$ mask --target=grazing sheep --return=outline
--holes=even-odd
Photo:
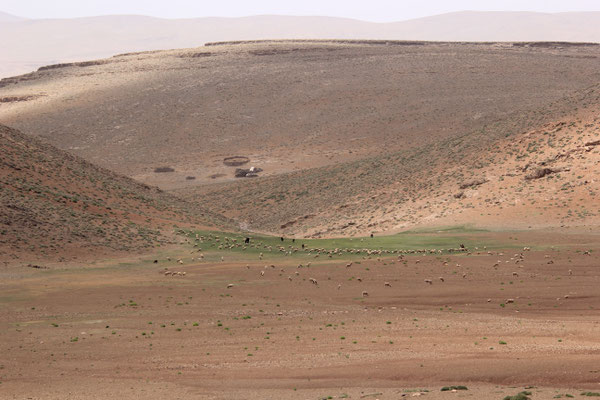
[[[514,299],[507,299],[506,302],[508,304],[514,303]]]
[[[569,275],[572,275],[572,271],[570,268],[568,272],[569,272]]]
[[[443,277],[439,277],[439,280],[442,282],[444,282],[444,278]]]
[[[363,291],[362,293],[362,297],[368,297],[369,295],[370,294],[366,291]]]
[[[463,273],[462,276],[464,278],[466,278],[467,274],[465,273]]]
[[[265,271],[261,271],[261,276],[264,276],[265,275]]]
[[[520,275],[516,272],[512,272],[512,276],[517,277]]]
[[[432,280],[429,279],[425,279],[424,282],[428,284],[432,285]]]
[[[152,262],[156,264],[158,263],[158,260],[156,259]]]
[[[384,286],[387,287],[391,287],[391,286],[390,282],[384,282]]]
[[[234,286],[234,285],[230,283],[230,284],[227,285],[227,289],[233,288]]]
[[[178,261],[179,264],[183,264],[183,262],[180,258]]]
[[[359,277],[358,276],[357,281],[362,282],[362,278]]]
[[[164,274],[166,276],[172,275],[174,273],[171,271],[165,271]]]
[[[309,281],[315,285],[319,285],[318,284],[317,280],[313,278],[309,278]]]
[[[346,268],[348,268],[352,266],[352,262],[346,264]]]
[[[250,269],[250,266],[248,265],[245,266],[247,267],[245,268]]]
[[[337,289],[340,290],[342,285],[340,284],[338,284]]]
[[[291,281],[292,281],[292,277],[290,276],[288,276],[288,280]]]
[[[299,276],[299,272],[297,271],[295,271],[295,275]]]

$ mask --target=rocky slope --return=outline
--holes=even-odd
[[[218,221],[222,226],[227,222],[206,212],[196,205],[186,203],[156,188],[145,185],[103,169],[6,126],[0,125],[0,248],[3,260],[23,256],[29,259],[62,257],[66,254],[81,256],[100,251],[122,251],[141,250],[172,241],[173,225],[190,226],[206,226]]]

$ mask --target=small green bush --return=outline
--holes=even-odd
[[[527,396],[531,395],[531,392],[525,391],[523,391],[513,396],[507,396],[502,400],[532,400]]]
[[[442,391],[461,390],[467,390],[469,389],[465,386],[461,385],[457,386],[450,386],[442,387],[441,390]]]

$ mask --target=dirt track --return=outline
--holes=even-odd
[[[0,398],[212,398],[338,398],[346,393],[350,399],[381,392],[369,398],[398,398],[415,394],[406,390],[427,389],[427,399],[463,397],[499,399],[533,385],[533,399],[553,398],[557,394],[600,390],[600,336],[597,256],[566,249],[532,252],[510,250],[466,256],[410,256],[403,259],[365,259],[346,267],[346,261],[316,259],[310,267],[297,268],[298,262],[291,258],[247,262],[192,262],[184,258],[184,265],[162,258],[157,265],[148,260],[120,265],[99,264],[80,268],[37,270],[15,266],[3,270],[0,310]],[[445,385],[467,385],[468,392],[439,392]],[[169,277],[160,273],[165,269],[186,272],[186,276]],[[524,261],[517,263],[514,255],[523,253]],[[318,285],[310,284],[309,278],[317,279]]]

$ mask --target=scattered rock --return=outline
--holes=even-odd
[[[525,176],[525,180],[530,180],[539,179],[546,176],[550,174],[557,173],[562,171],[565,169],[559,168],[549,168],[545,167],[547,168],[537,168]]]
[[[485,178],[480,178],[482,179],[476,179],[468,181],[463,182],[459,187],[461,188],[459,189],[465,189],[478,186],[483,184],[489,181],[489,180]]]
[[[168,173],[173,172],[176,170],[171,167],[158,167],[154,169],[155,174],[156,173]]]
[[[252,167],[248,169],[237,168],[235,172],[235,177],[238,178],[246,177],[248,178],[253,177],[257,177],[259,172],[260,172],[264,171],[260,168],[254,167]]]

